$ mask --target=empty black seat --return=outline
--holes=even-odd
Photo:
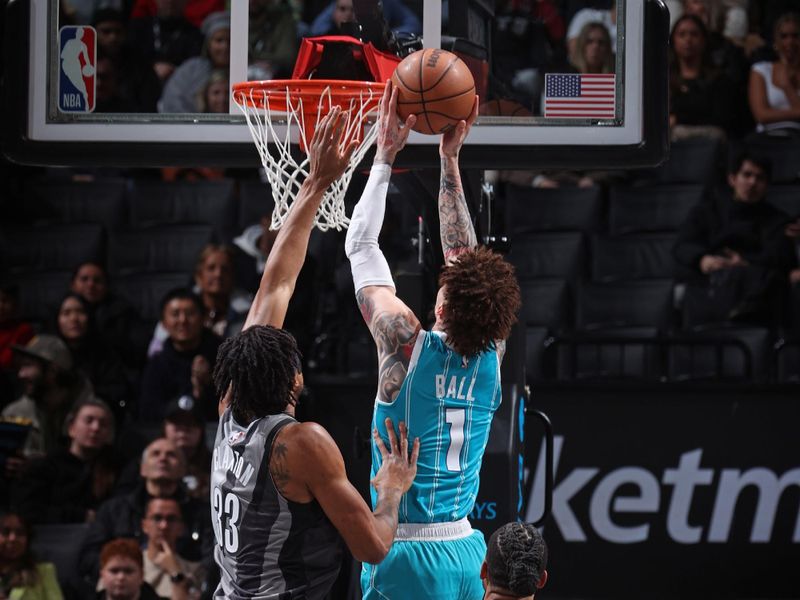
[[[666,231],[677,230],[683,223],[692,207],[702,200],[705,188],[701,185],[687,184],[677,185],[641,186],[623,186],[615,187],[610,190],[609,205],[609,234],[616,235],[641,232]]]
[[[664,183],[683,183],[706,184],[712,183],[721,170],[723,162],[722,144],[716,140],[699,138],[672,143],[668,160],[656,170],[656,179]]]
[[[669,378],[674,381],[732,379],[762,381],[768,376],[770,359],[771,337],[768,329],[756,327],[727,326],[710,327],[704,330],[681,334],[681,337],[689,341],[682,343],[679,339],[670,344],[669,361]]]
[[[651,233],[616,237],[598,235],[592,238],[592,280],[599,282],[605,282],[625,280],[669,278],[675,275],[675,263],[671,253],[676,237],[673,233]]]
[[[508,259],[515,267],[518,278],[535,278],[558,277],[571,279],[582,274],[585,270],[585,251],[582,234],[577,232],[567,232],[565,233],[530,233],[518,236],[514,239]]]
[[[110,229],[115,229],[124,225],[126,216],[125,200],[127,181],[123,179],[100,179],[88,182],[40,181],[32,183],[26,190],[27,196],[37,204],[37,212],[40,220],[67,223],[94,223],[101,224]]]
[[[34,527],[31,547],[34,554],[38,559],[44,562],[51,562],[55,566],[61,588],[69,588],[72,581],[77,572],[79,554],[90,525],[86,523],[76,523],[74,524],[58,524],[38,525]]]
[[[652,326],[629,327],[621,326],[612,326],[604,329],[597,329],[560,339],[558,345],[558,376],[561,381],[584,380],[659,380],[662,372],[662,353],[658,343],[659,328]]]
[[[527,326],[541,326],[546,327],[553,331],[558,331],[570,323],[570,307],[568,285],[566,281],[558,279],[536,279],[520,281],[523,302],[519,318],[520,322]]]
[[[800,217],[800,186],[771,186],[768,191],[767,196],[767,202],[785,212],[791,217]]]
[[[670,326],[672,313],[672,292],[673,284],[671,280],[644,280],[638,281],[619,282],[612,284],[586,284],[580,287],[578,296],[576,321],[578,331],[604,330],[620,327],[649,327],[666,329]]]
[[[188,276],[193,273],[198,257],[204,246],[213,240],[213,232],[210,227],[195,225],[156,227],[115,234],[109,241],[109,264],[111,272],[118,274],[145,272],[184,272]]]
[[[17,228],[0,233],[0,266],[9,272],[16,272],[36,270],[67,270],[75,268],[84,262],[91,261],[104,263],[105,255],[105,232],[101,225],[81,224],[83,225],[52,225],[33,227]]]
[[[121,276],[115,279],[114,286],[117,292],[128,300],[137,310],[144,320],[155,322],[160,318],[160,303],[166,293],[176,288],[189,286],[191,282],[191,274],[184,272],[177,273],[143,273]]]
[[[800,179],[800,140],[785,138],[769,137],[765,136],[748,144],[751,151],[754,155],[766,157],[772,162],[772,175],[771,180],[772,184],[797,183]]]
[[[220,240],[227,239],[234,231],[238,215],[238,209],[234,192],[234,180],[184,182],[167,182],[142,180],[135,181],[131,188],[130,197],[131,223],[132,227],[145,227],[154,225],[177,224],[206,224],[212,226]]]
[[[59,302],[64,295],[68,291],[73,271],[46,271],[44,272],[29,272],[16,274],[7,279],[5,283],[13,283],[18,285],[19,291],[19,299],[18,304],[21,317],[38,325],[51,322],[55,316]]]
[[[550,339],[549,333],[547,327],[525,327],[526,354],[525,365],[526,371],[525,375],[527,381],[537,381],[551,377],[550,369],[546,362],[546,355],[547,345]]]
[[[800,339],[794,339],[784,341],[776,350],[776,380],[780,383],[800,383]]]
[[[507,231],[512,235],[530,231],[594,231],[600,228],[603,206],[600,187],[583,188],[535,189],[511,185],[507,189]]]
[[[274,202],[269,184],[263,182],[257,179],[241,181],[239,185],[239,196],[238,229],[241,230],[251,225],[259,223],[262,217],[271,215],[274,208]]]

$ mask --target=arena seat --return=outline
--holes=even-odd
[[[615,237],[595,234],[592,239],[591,268],[593,281],[602,282],[643,279],[669,278],[675,276],[675,262],[672,255],[672,249],[676,236],[671,233],[648,233]]]
[[[659,328],[651,326],[627,327],[621,325],[581,332],[576,335],[557,338],[558,378],[562,381],[587,380],[659,380],[662,372],[662,353],[658,342]]]
[[[196,262],[203,247],[214,240],[212,227],[197,225],[175,225],[148,228],[136,231],[120,232],[111,237],[109,245],[109,270],[116,275],[143,272],[184,272],[188,278],[194,271]]]
[[[36,326],[51,322],[55,317],[59,301],[67,293],[72,277],[72,270],[61,270],[59,271],[43,271],[19,273],[7,279],[6,283],[17,284],[19,291],[19,299],[18,303],[20,315],[23,319],[31,322]]]
[[[775,356],[776,362],[776,368],[775,373],[776,381],[780,383],[800,383],[800,339],[796,339],[785,340],[777,347]]]
[[[10,272],[62,270],[72,270],[83,262],[90,261],[104,262],[105,252],[105,232],[102,226],[89,224],[77,224],[75,225],[50,225],[9,229],[0,234],[0,267]]]
[[[654,172],[656,180],[663,183],[682,183],[705,184],[713,183],[723,171],[723,148],[721,143],[715,140],[700,137],[692,139],[671,143],[669,159]]]
[[[227,240],[234,232],[238,214],[238,208],[234,191],[234,181],[228,179],[190,182],[168,182],[145,180],[138,180],[133,183],[130,192],[130,203],[131,225],[136,228],[170,224],[205,224],[213,227],[219,240]]]
[[[520,322],[526,326],[543,326],[554,332],[562,329],[571,323],[570,300],[569,290],[567,282],[561,279],[529,279],[520,281],[520,285],[523,301],[519,317]]]
[[[576,232],[554,233],[545,233],[538,232],[518,235],[513,241],[511,249],[508,255],[508,260],[515,266],[517,277],[521,279],[528,278],[537,278],[558,277],[572,279],[585,274],[586,254],[582,233]]]
[[[26,187],[26,196],[32,201],[38,203],[37,210],[38,220],[45,222],[78,223],[99,223],[110,229],[117,229],[124,226],[126,218],[126,196],[127,180],[112,178],[82,182],[65,181],[36,181]]]
[[[600,229],[602,221],[603,206],[600,187],[576,188],[538,189],[509,185],[506,194],[507,201],[506,220],[507,230],[512,237],[516,234],[532,231],[580,231],[591,232]]]
[[[120,276],[114,280],[115,290],[135,307],[144,320],[155,322],[160,318],[160,302],[164,295],[174,288],[190,286],[191,282],[190,272],[179,272],[177,273],[142,273]]]
[[[576,311],[576,329],[580,331],[603,330],[622,327],[651,327],[663,330],[670,329],[672,314],[672,296],[673,281],[666,279],[619,282],[611,284],[602,284],[588,283],[579,287]]]
[[[794,185],[774,185],[769,188],[767,194],[767,202],[785,212],[791,217],[796,217],[800,218],[800,186]]]
[[[31,546],[34,555],[41,561],[54,563],[60,584],[63,589],[71,589],[77,570],[78,557],[81,547],[89,529],[89,523],[76,523],[74,524],[56,524],[38,525],[34,527]]]
[[[687,184],[675,184],[673,185],[645,186],[617,186],[611,188],[609,198],[609,234],[616,235],[645,232],[677,230],[683,223],[692,207],[703,199],[705,189],[703,185]]]
[[[239,182],[239,207],[237,219],[237,224],[238,232],[251,225],[259,223],[262,217],[271,215],[274,206],[274,202],[269,185],[257,179],[248,179]]]
[[[537,381],[549,378],[549,374],[551,371],[546,363],[546,357],[547,343],[550,338],[550,333],[546,327],[526,327],[525,330],[525,353],[526,382]]]
[[[772,163],[772,184],[790,184],[800,182],[800,141],[791,138],[765,137],[754,140],[747,145],[754,155],[767,157]]]
[[[674,381],[736,379],[743,380],[763,381],[769,374],[772,340],[769,330],[765,328],[728,325],[719,325],[683,334],[682,337],[693,342],[684,344],[677,341],[670,346],[669,355],[669,379]]]

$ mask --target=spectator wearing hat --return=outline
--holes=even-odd
[[[211,379],[211,373],[221,339],[204,326],[205,309],[200,298],[189,289],[176,289],[168,293],[162,301],[161,312],[161,322],[169,335],[160,351],[151,357],[145,368],[142,380],[139,408],[139,417],[142,422],[159,423],[164,419],[169,400],[183,395],[192,396],[197,403],[197,409],[209,422],[218,419],[216,399]]]
[[[24,458],[41,457],[58,448],[66,415],[74,403],[90,398],[93,394],[91,384],[73,368],[73,362],[68,348],[60,338],[50,335],[39,335],[32,338],[26,346],[12,346],[19,359],[18,378],[23,387],[23,395],[3,409],[2,417],[28,423],[31,427],[21,457],[8,458],[5,465],[6,475],[17,474],[24,465]]]
[[[162,84],[171,78],[176,69],[187,60],[200,54],[203,43],[203,34],[182,15],[186,0],[156,0],[156,11],[154,15],[132,19],[130,26],[130,39],[133,46],[137,48],[152,67]]]
[[[0,290],[0,409],[14,398],[10,396],[13,386],[13,345],[25,345],[33,337],[34,333],[30,324],[21,320],[17,314],[18,302],[18,288],[14,285],[1,285]]]
[[[198,98],[214,70],[228,71],[230,62],[230,16],[228,12],[217,12],[209,15],[203,22],[202,31],[205,38],[200,56],[196,56],[188,60],[179,67],[165,84],[158,108],[160,113],[186,113],[199,112],[202,107],[198,105]]]
[[[183,558],[208,564],[212,562],[213,537],[208,516],[208,504],[190,497],[181,481],[187,472],[183,454],[177,446],[165,438],[158,438],[149,444],[143,453],[140,466],[140,479],[136,488],[130,493],[112,498],[101,505],[84,541],[79,558],[79,573],[93,585],[97,578],[98,558],[103,545],[114,538],[123,537],[135,538],[143,547],[146,537],[142,527],[148,503],[152,498],[172,498],[180,505],[184,527],[175,544],[176,551]]]
[[[42,459],[33,460],[20,479],[14,483],[12,491],[12,505],[34,523],[72,523],[91,522],[100,504],[110,497],[121,466],[121,459],[111,447],[114,434],[114,418],[108,405],[95,397],[74,404],[66,419],[66,428],[70,442],[68,448],[55,450]]]
[[[186,461],[187,469],[183,481],[188,493],[192,497],[204,500],[209,497],[209,483],[211,464],[211,454],[206,444],[205,437],[205,427],[203,416],[197,409],[197,403],[192,396],[183,395],[170,403],[163,425],[163,436],[174,443],[182,452]]]
[[[548,575],[546,570],[548,554],[547,546],[538,530],[530,523],[511,522],[501,527],[492,534],[487,545],[487,552],[480,573],[485,591],[484,600],[533,600],[536,593],[545,585]]]

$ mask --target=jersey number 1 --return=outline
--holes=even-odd
[[[461,408],[457,409],[451,408],[447,408],[445,411],[446,422],[450,425],[450,441],[446,457],[446,466],[448,471],[454,472],[458,472],[462,470],[460,460],[460,456],[464,441],[465,409]]]
[[[221,489],[215,486],[214,493],[214,499],[213,506],[216,518],[215,529],[218,544],[225,549],[226,552],[231,553],[237,552],[239,547],[239,537],[238,522],[240,515],[240,502],[238,497],[232,493],[228,493],[223,497]],[[222,528],[223,514],[225,515],[226,527],[224,533]]]

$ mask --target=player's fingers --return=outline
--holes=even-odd
[[[402,420],[399,425],[400,439],[400,449],[402,459],[406,459],[408,455],[408,432],[407,425]]]
[[[417,119],[416,115],[410,114],[406,119],[405,123],[405,127],[404,127],[407,132],[411,132],[410,131],[416,123]]]
[[[393,87],[392,83],[390,78],[386,83],[381,100],[380,99],[379,112],[380,116],[383,117],[389,112],[389,105]]]
[[[389,116],[392,121],[395,122],[397,121],[397,106],[399,89],[395,87],[392,90],[390,98],[388,110],[389,110]]]
[[[383,441],[378,432],[377,428],[373,428],[373,438],[375,445],[378,449],[382,457],[385,459],[388,454],[388,451]]]
[[[342,159],[348,164],[349,164],[351,158],[354,153],[359,145],[359,140],[351,140],[345,149],[342,155]]]
[[[413,443],[411,457],[409,461],[409,466],[416,467],[420,449],[420,442],[419,437],[415,438]]]
[[[339,107],[334,105],[330,111],[323,122],[321,127],[322,131],[322,140],[328,140],[330,139],[333,128],[338,121]]]
[[[397,438],[395,434],[394,427],[391,419],[387,417],[385,423],[390,444],[390,449],[393,454],[399,454],[399,448]]]

